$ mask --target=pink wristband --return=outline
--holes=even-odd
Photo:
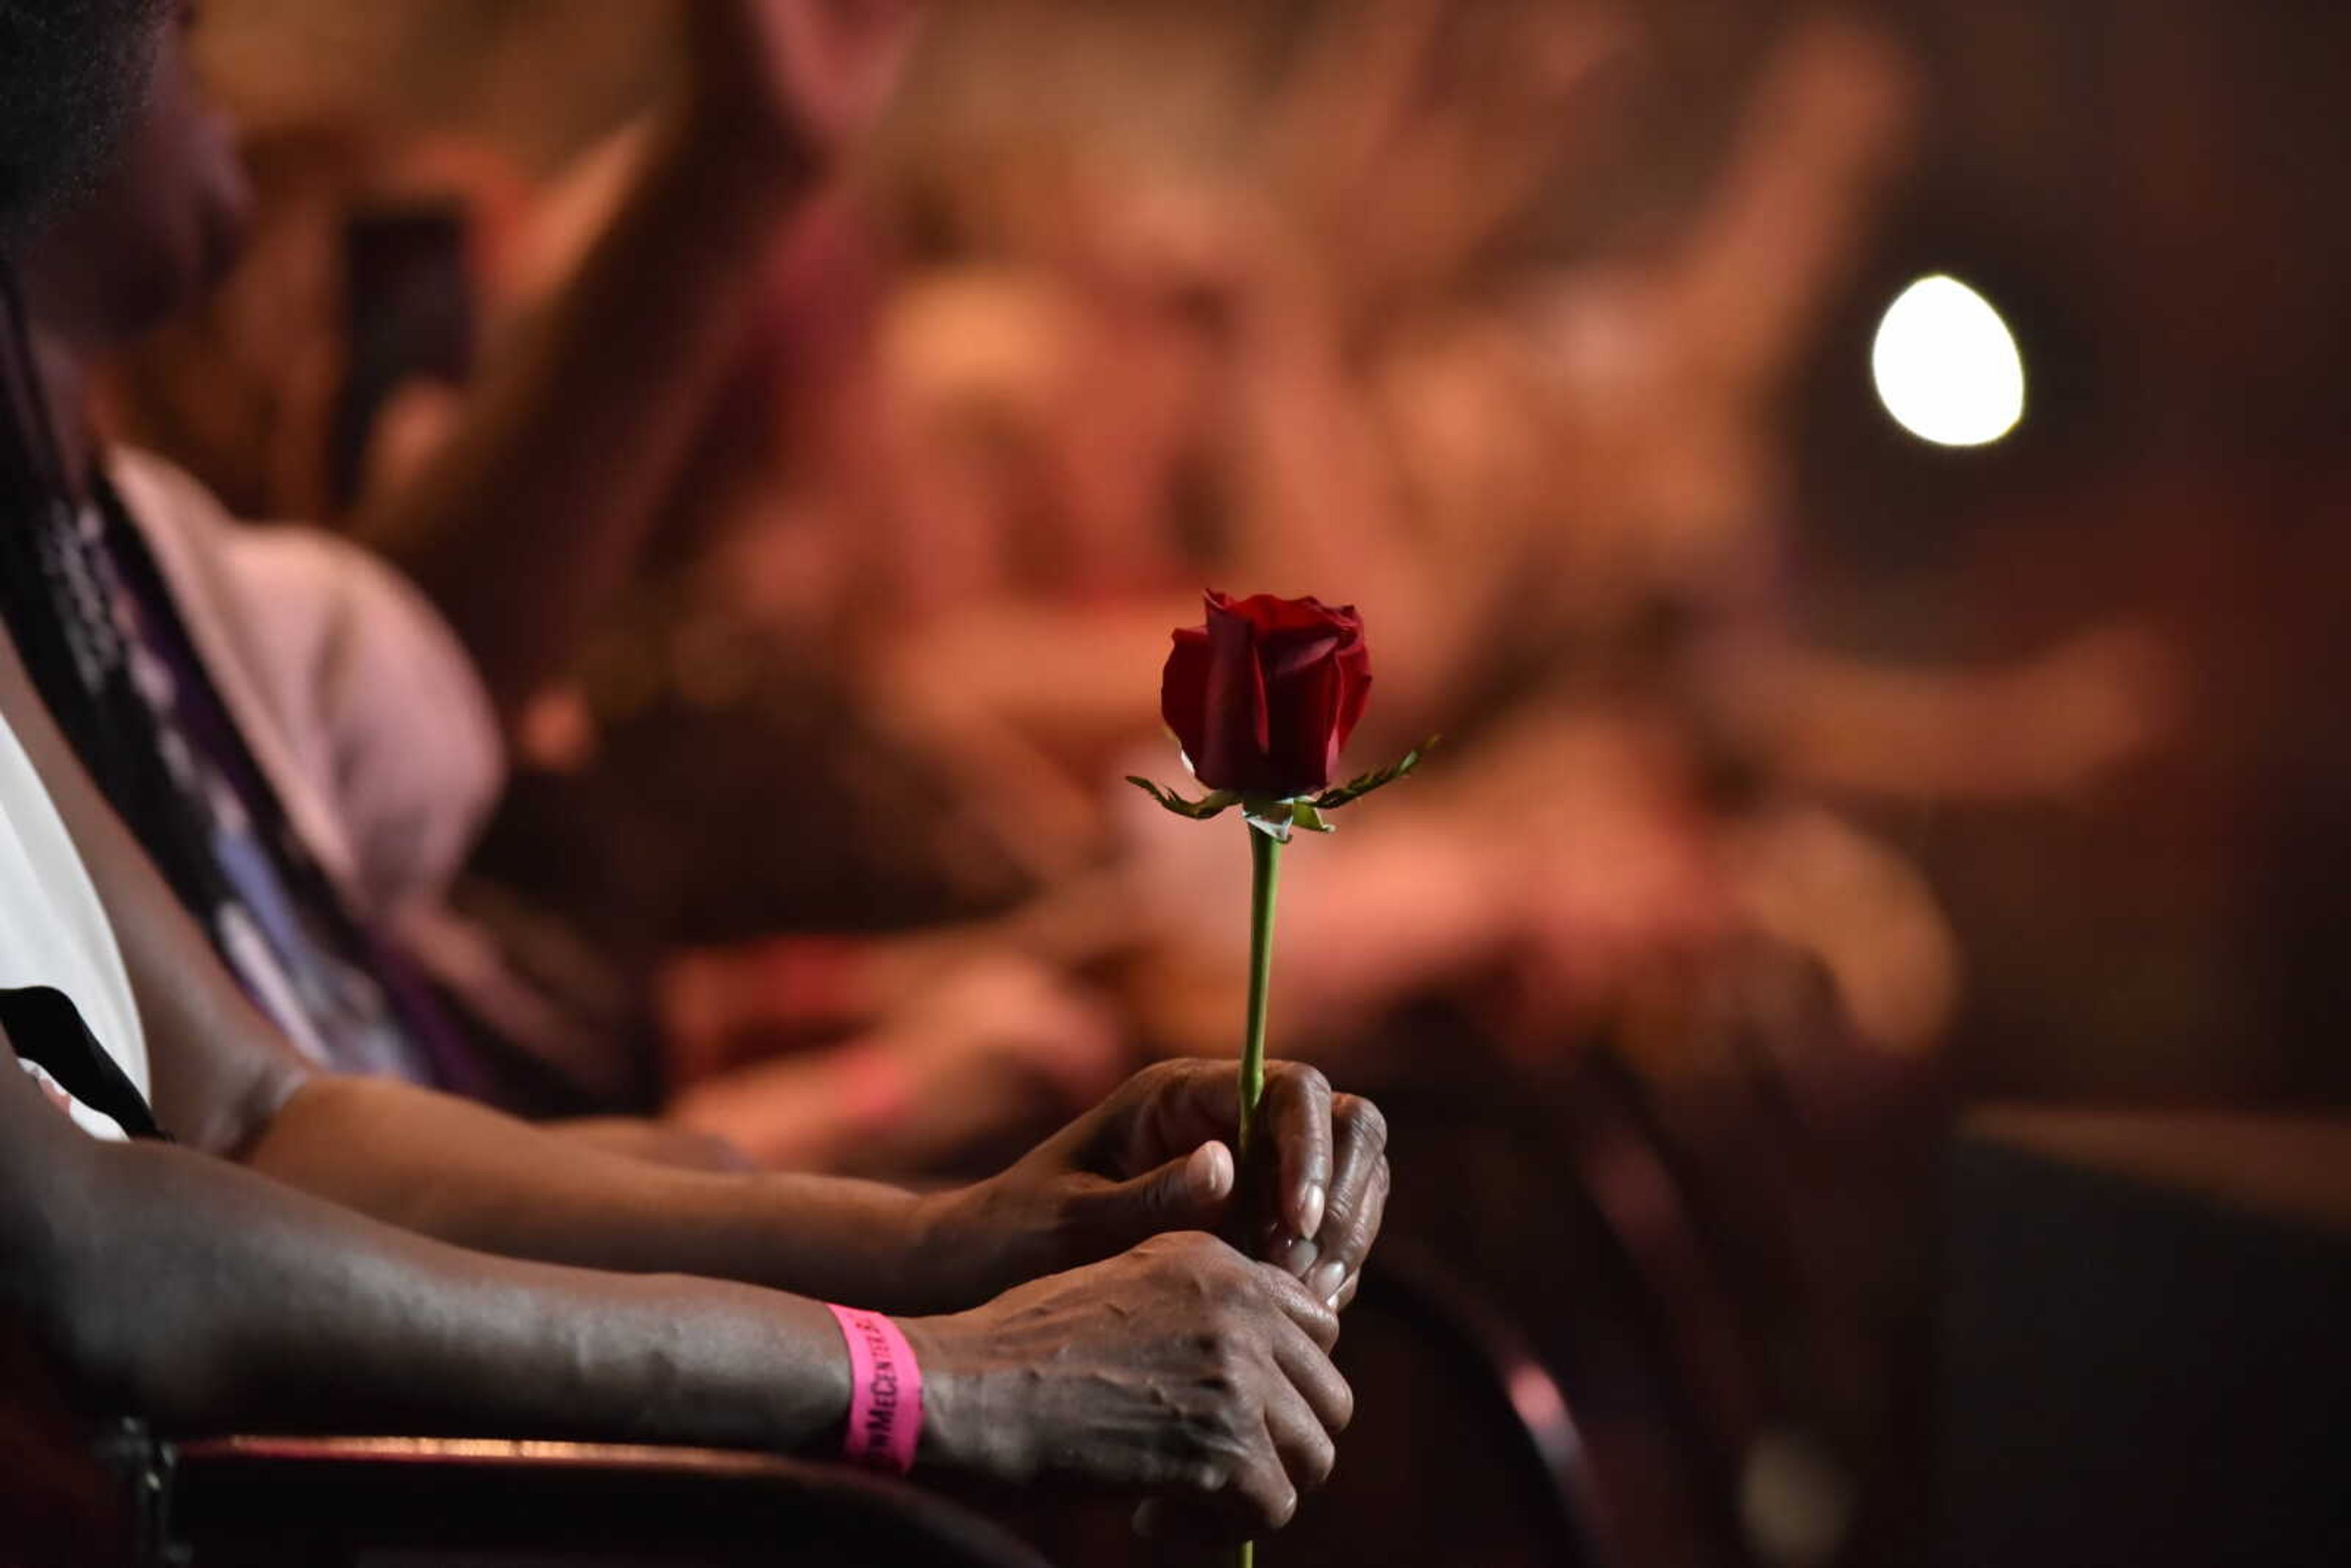
[[[903,1476],[912,1471],[924,1413],[921,1372],[908,1342],[893,1319],[877,1312],[829,1305],[845,1338],[853,1378],[843,1455],[852,1461]]]

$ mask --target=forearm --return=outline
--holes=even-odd
[[[811,188],[812,176],[692,129],[683,114],[666,123],[633,190],[575,279],[477,392],[463,430],[416,480],[372,506],[360,528],[369,540],[402,566],[439,605],[479,662],[501,712],[511,718],[562,665],[598,609],[624,578],[683,465],[755,308],[783,221]]]
[[[2029,697],[2013,699],[2020,684],[2014,672],[1937,673],[1792,649],[1773,659],[1755,659],[1743,675],[1751,710],[1761,716],[1762,737],[1779,763],[1806,783],[1846,792],[1959,801],[2008,799],[2034,792],[2049,776],[2043,727]]]
[[[743,1287],[683,1279],[631,1279],[475,1255],[379,1225],[204,1156],[162,1147],[81,1144],[46,1172],[46,1213],[35,1227],[0,1222],[10,1266],[0,1290],[45,1356],[94,1407],[141,1413],[174,1427],[465,1433],[694,1442],[785,1450],[818,1446],[845,1414],[849,1383],[837,1330],[817,1304]]]
[[[1754,394],[1768,392],[1818,330],[1818,320],[1865,244],[1882,191],[1907,157],[1915,89],[1907,62],[1886,37],[1851,18],[1827,16],[1801,24],[1776,50],[1741,124],[1738,152],[1688,237],[1682,257],[1664,274],[1692,343],[1718,376]]]
[[[299,1188],[405,1228],[498,1255],[633,1273],[675,1272],[737,1281],[891,1311],[936,1310],[972,1303],[945,1250],[926,1244],[931,1206],[904,1190],[877,1184],[808,1176],[723,1174],[656,1166],[543,1132],[480,1107],[391,1082],[325,1077],[308,1083],[278,1113],[246,1157],[253,1167]]]

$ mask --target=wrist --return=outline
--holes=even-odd
[[[955,1312],[977,1307],[1016,1286],[1073,1265],[1051,1216],[1040,1214],[1033,1197],[1008,1173],[966,1186],[926,1194],[916,1200],[913,1248],[925,1260],[929,1301],[937,1311]]]
[[[985,1205],[984,1184],[924,1193],[914,1199],[905,1227],[910,1298],[934,1312],[955,1312],[976,1306],[998,1292],[987,1277],[989,1249],[978,1214]]]
[[[925,1414],[915,1460],[917,1466],[1005,1479],[1020,1479],[1019,1467],[1013,1462],[1014,1435],[998,1416],[981,1355],[977,1354],[977,1331],[966,1313],[902,1319],[898,1323],[924,1370]]]
[[[953,1193],[919,1193],[891,1186],[874,1186],[880,1203],[866,1211],[862,1223],[879,1246],[875,1276],[860,1299],[875,1301],[891,1311],[916,1313],[959,1310],[977,1301],[964,1293],[962,1251],[954,1243],[954,1227],[942,1218],[943,1204]]]
[[[849,1462],[899,1476],[910,1473],[917,1461],[930,1403],[922,1359],[898,1321],[880,1312],[828,1304],[846,1347],[850,1381],[841,1452]]]

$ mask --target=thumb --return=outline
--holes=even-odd
[[[1211,1140],[1186,1155],[1126,1182],[1105,1186],[1087,1197],[1085,1205],[1089,1221],[1103,1239],[1122,1249],[1164,1232],[1211,1228],[1217,1221],[1235,1187],[1235,1166],[1230,1151],[1223,1143]]]

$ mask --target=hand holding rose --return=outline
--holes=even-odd
[[[1149,1068],[998,1177],[934,1198],[926,1228],[944,1256],[970,1261],[949,1266],[961,1300],[977,1300],[1014,1282],[1103,1259],[1164,1232],[1223,1230],[1228,1224],[1238,1185],[1231,1149],[1239,1141],[1239,1067],[1232,1062],[1175,1061]],[[1249,1237],[1251,1253],[1299,1280],[1324,1305],[1344,1306],[1381,1227],[1390,1186],[1384,1119],[1370,1101],[1332,1092],[1322,1073],[1300,1063],[1269,1063],[1259,1127],[1267,1142],[1270,1218]]]
[[[1140,777],[1130,779],[1174,813],[1203,821],[1240,806],[1252,857],[1250,997],[1239,1063],[1174,1062],[1147,1071],[998,1178],[931,1201],[926,1224],[935,1258],[962,1257],[962,1288],[981,1294],[1048,1272],[977,1311],[925,1324],[925,1364],[943,1368],[940,1442],[949,1457],[968,1444],[985,1467],[1022,1476],[1053,1467],[1185,1505],[1146,1515],[1158,1523],[1246,1533],[1288,1521],[1301,1485],[1320,1484],[1353,1403],[1327,1355],[1383,1215],[1389,1187],[1384,1122],[1368,1102],[1336,1096],[1312,1069],[1264,1061],[1279,853],[1296,828],[1330,831],[1323,815],[1410,773],[1422,753],[1332,789],[1340,752],[1365,710],[1371,675],[1360,618],[1316,601],[1208,594],[1205,625],[1177,630],[1163,677],[1162,713],[1208,797],[1190,801]],[[1249,1215],[1240,1226],[1257,1262],[1203,1232],[1233,1228],[1240,1182],[1235,1150],[1250,1173],[1270,1172],[1270,1216]],[[1014,1426],[970,1412],[1013,1408]]]
[[[1427,744],[1382,769],[1332,788],[1340,753],[1364,712],[1372,680],[1361,620],[1352,607],[1332,608],[1311,597],[1290,601],[1262,594],[1239,601],[1211,591],[1204,626],[1176,629],[1162,677],[1162,715],[1183,747],[1186,766],[1212,793],[1192,801],[1139,776],[1128,779],[1169,811],[1198,821],[1240,806],[1252,857],[1249,991],[1238,1083],[1238,1146],[1246,1158],[1256,1140],[1266,1135],[1267,1040],[1274,925],[1281,852],[1296,829],[1332,832],[1326,814],[1405,777],[1416,768]],[[1327,1286],[1333,1307],[1352,1298],[1353,1285],[1342,1258],[1314,1264],[1313,1287]],[[1252,1568],[1254,1547],[1244,1541],[1237,1556],[1240,1568]],[[1300,1241],[1292,1257],[1315,1253],[1319,1239]],[[1290,1194],[1302,1216],[1309,1188]],[[1384,1198],[1384,1161],[1378,1193]]]
[[[1287,1522],[1301,1492],[1327,1479],[1335,1458],[1333,1441],[1353,1416],[1353,1394],[1328,1357],[1339,1332],[1335,1314],[1287,1275],[1202,1234],[1165,1235],[1106,1261],[1033,1281],[969,1312],[904,1323],[925,1373],[925,1456],[940,1463],[1022,1483],[1047,1477],[1180,1502],[1188,1520],[1236,1537]]]

